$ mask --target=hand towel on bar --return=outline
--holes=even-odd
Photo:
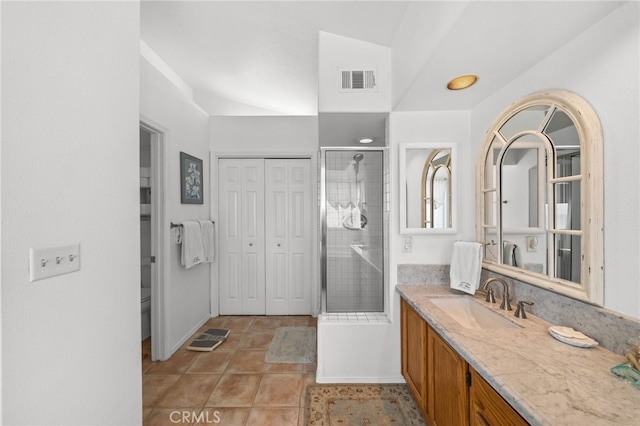
[[[463,291],[470,294],[474,294],[479,285],[482,260],[482,251],[481,253],[482,244],[474,242],[459,242],[454,242],[452,258],[450,266],[450,287],[457,290]]]
[[[514,243],[509,242],[505,242],[503,247],[503,264],[514,266],[518,267],[523,265],[522,264],[519,247]]]
[[[199,223],[195,221],[186,221],[182,223],[182,240],[181,263],[187,269],[204,262],[204,251],[201,228]]]
[[[507,241],[503,241],[503,256],[502,263],[508,265],[512,265],[512,260],[513,244]]]
[[[214,226],[212,221],[208,220],[201,220],[197,222],[199,222],[201,229],[202,235],[202,239],[204,255],[204,263],[211,263],[214,259]]]

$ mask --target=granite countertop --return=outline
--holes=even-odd
[[[547,331],[551,324],[527,312],[527,319],[514,318],[513,311],[505,313],[498,309],[499,304],[489,305],[480,295],[472,296],[438,285],[397,285],[396,290],[458,353],[518,411],[523,418],[533,425],[640,425],[640,389],[615,377],[608,369],[623,362],[623,357],[600,347],[588,348],[574,347],[554,339]],[[452,296],[473,297],[523,328],[479,329],[474,330],[465,328],[429,300],[434,297]]]

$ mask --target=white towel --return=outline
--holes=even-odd
[[[459,241],[454,243],[453,248],[452,258],[450,266],[450,288],[462,291],[470,294],[474,294],[479,285],[482,261],[482,251],[481,253],[482,244],[475,242],[463,242]]]
[[[522,267],[522,261],[519,247],[514,243],[509,242],[505,242],[503,246],[503,264],[520,267]]]
[[[201,228],[199,223],[195,221],[187,221],[182,223],[182,238],[181,263],[187,269],[204,262],[205,257],[202,236]]]
[[[356,206],[352,208],[350,216],[350,222],[351,226],[350,229],[361,229],[361,214],[360,210],[358,206]]]
[[[212,221],[208,220],[200,220],[199,223],[201,228],[203,248],[204,254],[204,259],[203,263],[211,263],[214,259],[214,226]]]
[[[350,186],[348,183],[340,182],[327,182],[327,201],[332,207],[336,208],[339,206],[343,208],[349,208],[351,201]]]
[[[327,170],[325,179],[327,184],[326,189],[326,197],[327,201],[332,207],[336,208],[340,206],[345,209],[350,207],[352,198],[350,181],[348,178],[348,174],[346,170]]]

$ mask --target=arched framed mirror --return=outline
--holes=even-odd
[[[547,91],[532,94],[511,105],[493,122],[485,137],[477,164],[477,188],[476,195],[477,217],[477,240],[485,244],[483,268],[594,304],[603,305],[603,161],[602,132],[598,118],[589,104],[576,94],[565,91]]]
[[[456,143],[403,143],[399,145],[400,220],[400,234],[450,234],[456,232],[456,219],[457,211],[456,198],[457,194],[456,185]]]

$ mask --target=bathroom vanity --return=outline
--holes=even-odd
[[[483,425],[547,425],[570,424],[635,425],[640,417],[640,390],[612,375],[608,369],[623,362],[623,357],[600,347],[584,348],[570,346],[554,339],[548,332],[549,323],[530,314],[524,319],[515,318],[512,311],[506,312],[476,296],[463,295],[444,286],[418,285],[400,285],[396,287],[401,297],[401,324],[402,372],[413,395],[428,421],[436,425],[458,424]],[[481,310],[502,318],[493,323],[473,325],[456,320],[454,311],[438,301],[455,298],[481,305]]]

